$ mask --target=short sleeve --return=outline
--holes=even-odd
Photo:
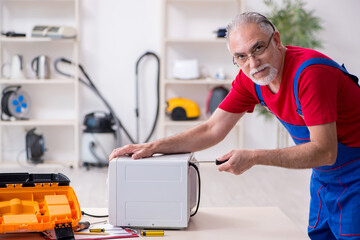
[[[255,86],[250,79],[249,79],[240,71],[235,79],[232,84],[232,87],[229,93],[219,106],[219,108],[225,111],[229,112],[234,113],[253,112],[255,106],[258,102],[254,94],[255,89],[251,90]]]

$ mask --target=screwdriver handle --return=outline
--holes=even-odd
[[[216,159],[215,163],[216,165],[220,165],[228,161],[228,159],[223,161],[220,161]]]

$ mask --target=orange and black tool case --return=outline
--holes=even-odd
[[[0,173],[0,233],[23,232],[40,232],[54,229],[58,239],[74,239],[73,234],[73,230],[77,225],[81,218],[81,212],[79,202],[73,189],[70,185],[70,180],[64,175],[60,173],[43,174],[15,173]]]

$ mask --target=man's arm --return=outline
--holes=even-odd
[[[229,160],[218,167],[219,171],[227,171],[237,175],[242,173],[255,165],[267,165],[280,167],[301,169],[304,168],[312,168],[327,165],[332,165],[335,163],[337,155],[337,139],[336,122],[308,127],[310,132],[310,142],[292,147],[282,149],[268,150],[234,150],[223,156],[217,159],[220,161]]]
[[[204,123],[192,128],[177,135],[154,141],[149,143],[139,144],[131,144],[114,150],[109,157],[109,160],[122,155],[129,154],[135,159],[151,156],[156,153],[162,153],[166,154],[170,153],[191,152],[198,151],[212,146],[224,139],[224,138],[237,122],[244,114],[231,113],[220,109],[218,109],[212,114],[211,118]]]

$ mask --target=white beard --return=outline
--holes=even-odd
[[[270,84],[274,79],[275,81],[276,75],[277,77],[278,70],[269,64],[264,64],[257,68],[250,71],[250,78],[254,83],[258,85],[262,85],[262,86]],[[256,79],[255,78],[253,75],[262,70],[266,68],[267,67],[269,67],[269,74],[263,78],[258,80]]]

